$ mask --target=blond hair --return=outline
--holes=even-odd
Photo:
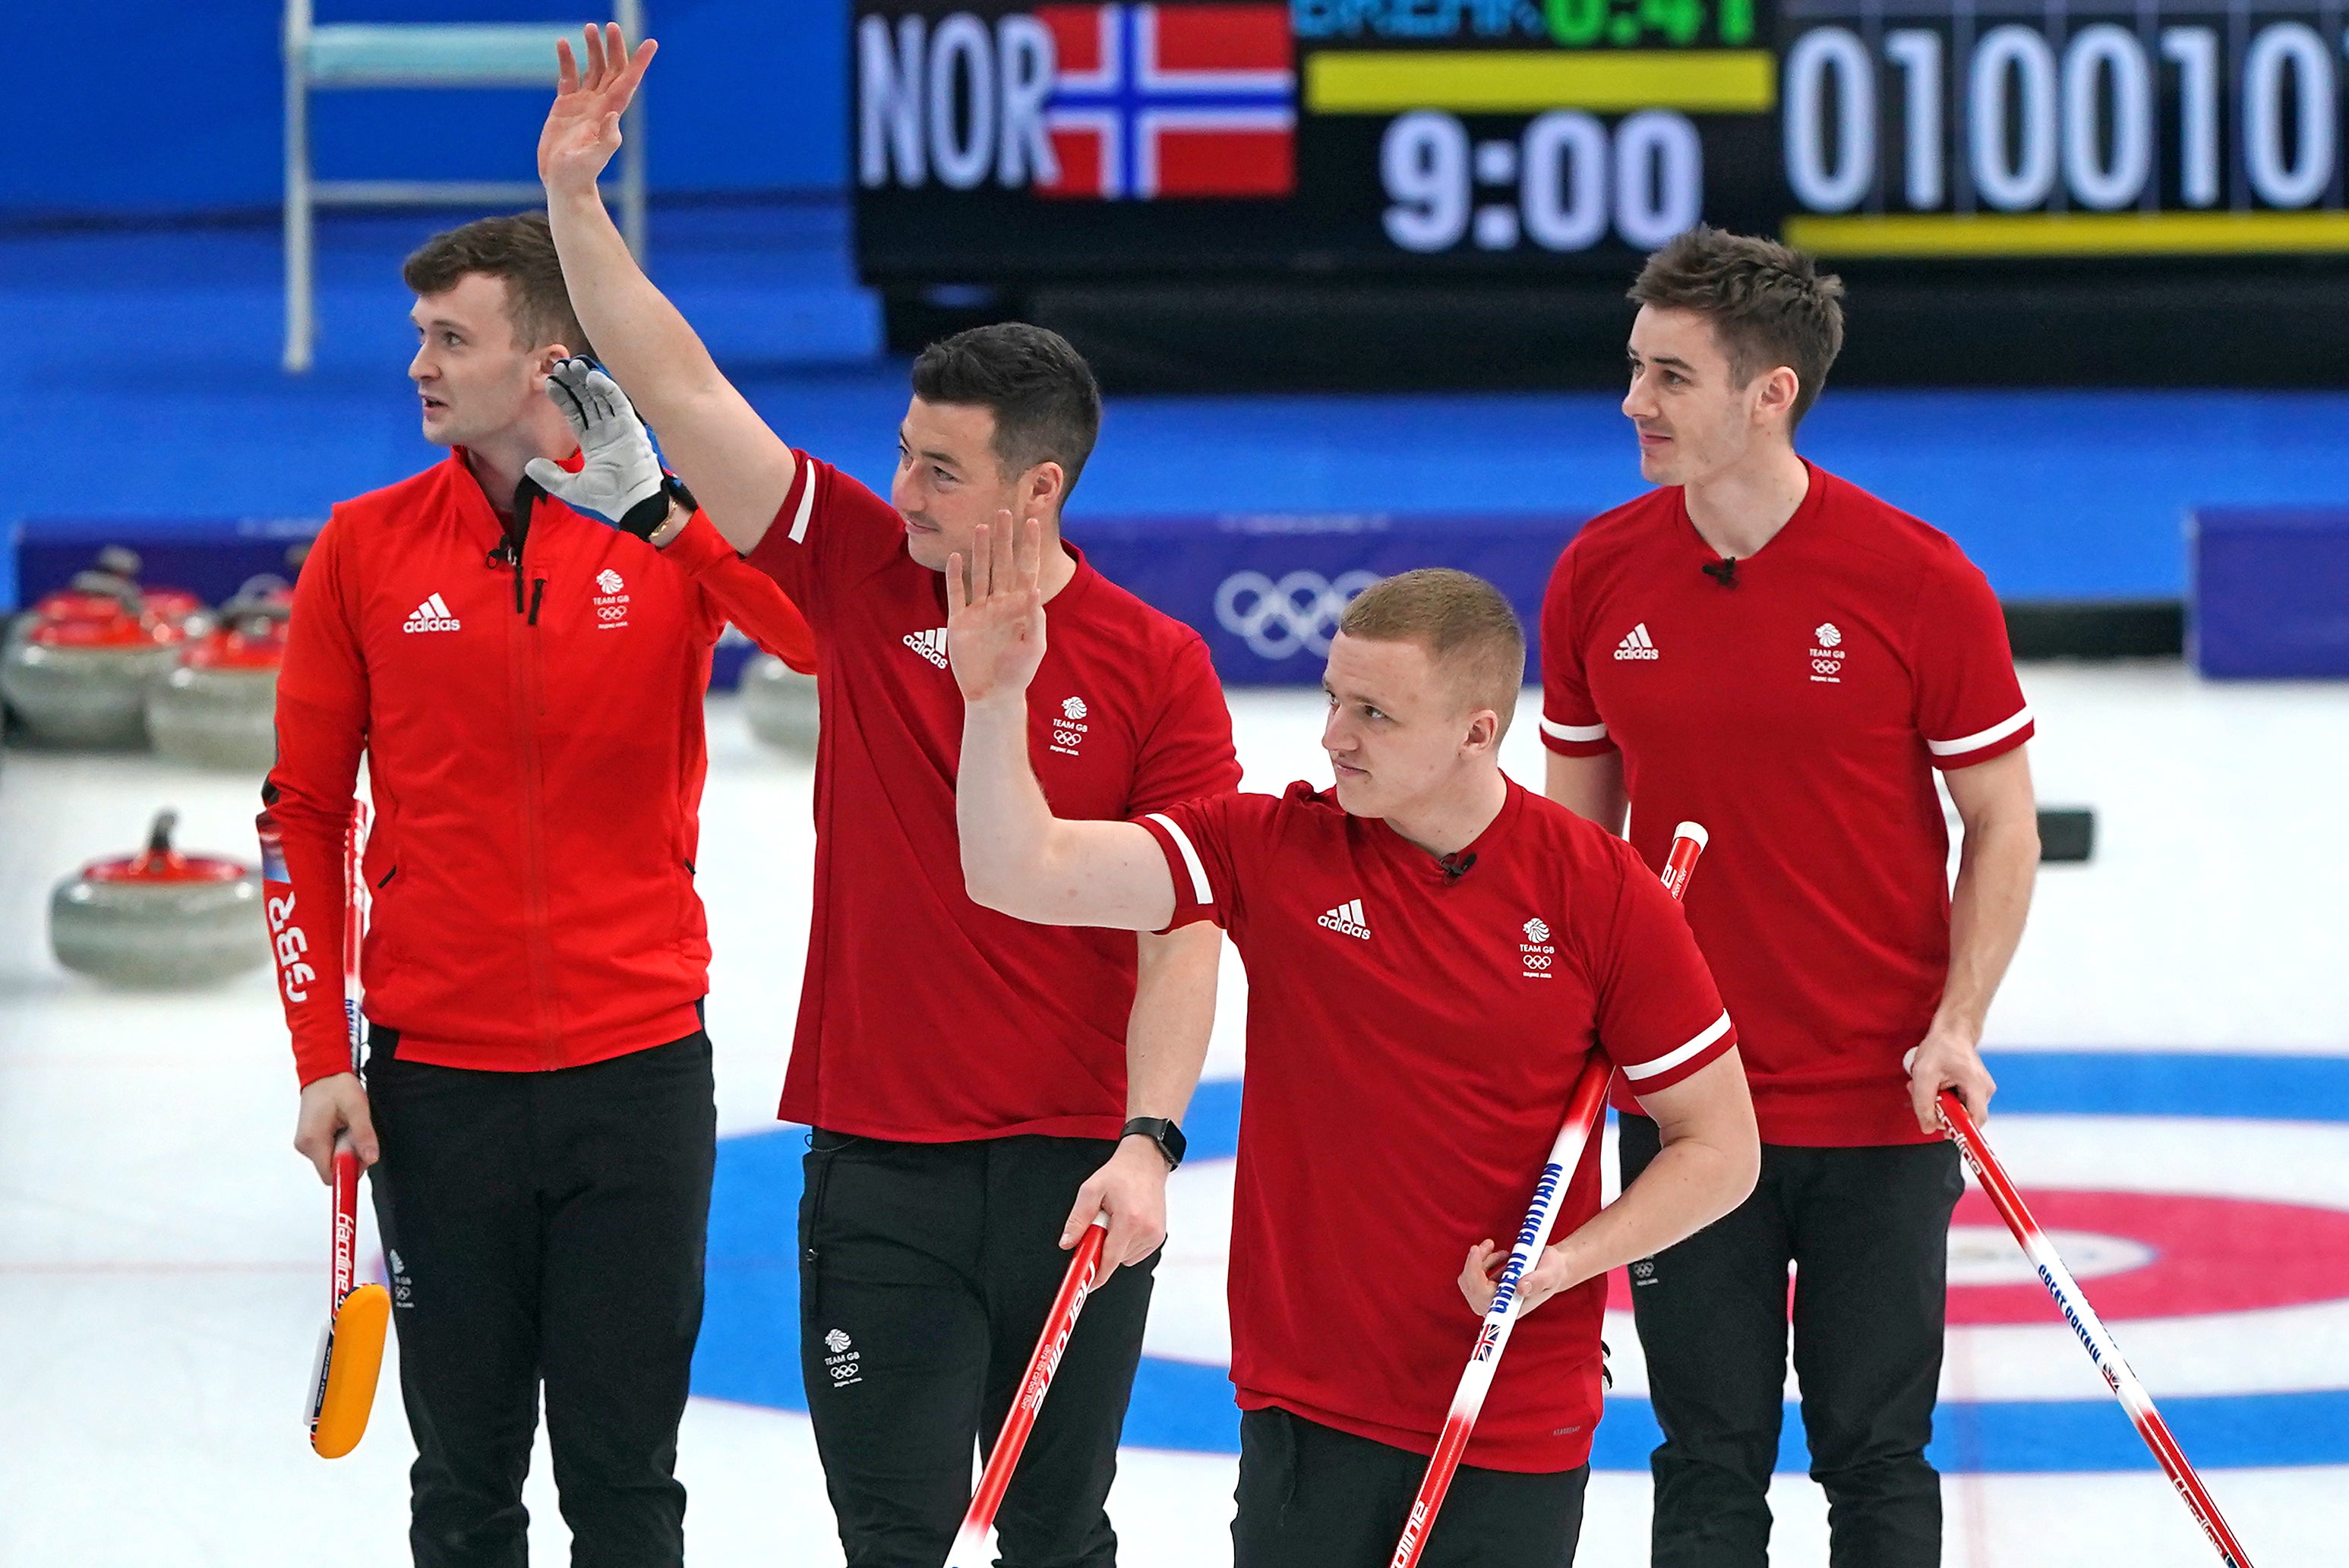
[[[1491,583],[1473,574],[1445,567],[1413,570],[1381,580],[1355,597],[1342,615],[1339,629],[1343,634],[1372,641],[1417,642],[1472,707],[1488,707],[1497,715],[1496,743],[1508,727],[1525,676],[1526,641],[1520,623],[1506,596]]]

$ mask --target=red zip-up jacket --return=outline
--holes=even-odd
[[[486,1070],[543,1070],[593,1063],[693,1034],[710,949],[693,875],[706,758],[702,706],[715,644],[728,620],[798,669],[812,668],[813,637],[793,604],[698,514],[664,551],[572,510],[525,482],[519,552],[460,449],[425,473],[335,507],[298,578],[276,707],[278,758],[263,793],[283,848],[285,881],[267,889],[280,985],[301,1083],[350,1069],[339,957],[345,918],[343,848],[362,749],[376,813],[364,866],[374,905],[361,960],[368,1018],[399,1033],[399,1059]]]

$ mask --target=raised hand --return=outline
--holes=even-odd
[[[585,68],[582,71],[567,40],[558,41],[559,77],[557,94],[543,127],[538,149],[538,171],[549,192],[575,195],[592,193],[605,165],[622,144],[620,121],[657,50],[656,41],[644,39],[630,57],[618,25],[607,24],[584,29]]]
[[[1046,623],[1040,581],[1042,549],[1042,524],[1033,518],[1015,527],[1010,511],[999,512],[995,526],[980,525],[974,531],[972,559],[967,570],[960,553],[949,554],[946,576],[949,613],[947,629],[950,664],[967,703],[975,704],[994,696],[1022,696],[1039,667],[1045,650]]]
[[[602,371],[583,357],[560,360],[547,378],[546,395],[562,409],[582,449],[582,466],[574,473],[550,459],[539,458],[529,460],[524,472],[548,492],[578,511],[596,516],[640,537],[649,537],[667,517],[667,506],[650,504],[664,495],[663,472],[649,434],[623,390]]]

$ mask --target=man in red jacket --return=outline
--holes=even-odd
[[[392,1284],[404,1401],[416,1442],[410,1542],[418,1564],[512,1564],[526,1560],[522,1498],[543,1380],[554,1470],[578,1564],[680,1563],[684,1496],[672,1468],[702,1300],[702,1258],[715,1143],[710,1047],[698,1016],[710,949],[693,878],[705,755],[702,706],[714,643],[729,618],[798,668],[813,664],[807,624],[771,581],[743,564],[672,480],[647,507],[618,508],[616,468],[659,472],[648,438],[626,406],[591,407],[550,372],[587,349],[543,215],[487,219],[435,237],[405,263],[421,342],[411,367],[428,440],[451,448],[448,459],[407,481],[336,506],[300,575],[277,707],[279,758],[263,793],[284,847],[292,916],[308,954],[339,952],[345,911],[341,847],[363,749],[377,815],[364,865],[374,909],[362,958],[370,1047],[364,1088],[351,1069],[339,986],[288,968],[279,976],[303,1088],[296,1145],[326,1175],[336,1135],[347,1129],[367,1162]],[[583,472],[579,435],[593,428],[604,461]],[[623,529],[574,511],[603,505]]]

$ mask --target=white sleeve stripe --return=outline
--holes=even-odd
[[[1540,727],[1545,734],[1562,740],[1585,743],[1597,741],[1608,738],[1608,728],[1604,723],[1586,727],[1559,724],[1544,717],[1540,721]]]
[[[802,455],[796,460],[803,483],[800,502],[788,537],[792,543],[803,543],[811,517],[816,478],[810,459]]]
[[[2032,721],[2033,716],[2028,704],[2003,721],[1969,736],[1944,741],[1927,739],[1928,748],[1933,755],[1944,757],[1964,753],[2002,739]]]
[[[1725,1010],[1717,1020],[1682,1047],[1661,1057],[1639,1064],[1626,1064],[1622,1069],[1627,1078],[1636,1082],[1661,1075],[1696,1057],[1727,1033],[1731,1026],[1731,1018]]]
[[[1147,820],[1161,824],[1172,837],[1180,851],[1193,885],[1195,904],[1212,907],[1215,902],[1201,860],[1191,841],[1175,822],[1163,813],[1147,813]]]

